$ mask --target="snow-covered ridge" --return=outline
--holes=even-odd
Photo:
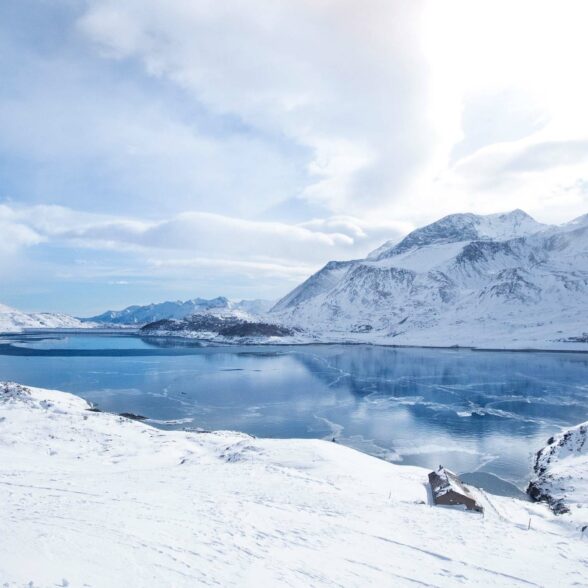
[[[529,484],[528,493],[535,499],[547,502],[556,513],[568,513],[573,510],[588,506],[588,421],[575,427],[569,429],[549,439],[546,446],[536,454],[534,469],[537,477]],[[585,519],[588,525],[588,512]]]
[[[29,328],[33,329],[40,328],[86,328],[94,326],[92,323],[83,322],[71,316],[59,313],[25,313],[7,306],[0,304],[0,332],[18,332],[24,329]]]
[[[394,465],[327,441],[258,439],[231,431],[205,434],[161,430],[111,414],[89,411],[86,401],[69,394],[0,383],[0,528],[11,530],[0,534],[0,579],[9,588],[28,586],[156,587],[165,586],[410,586],[415,585],[454,586],[458,583],[477,586],[582,585],[587,584],[586,545],[580,538],[578,522],[568,515],[556,518],[545,505],[479,494],[486,516],[430,505],[426,485],[427,469]]]
[[[265,300],[246,300],[234,301],[222,296],[212,299],[196,298],[184,301],[169,301],[141,306],[137,305],[131,306],[119,311],[109,311],[85,320],[107,325],[127,325],[140,326],[157,321],[176,319],[180,320],[196,314],[208,313],[210,314],[231,315],[243,318],[259,315],[269,310],[273,303]]]
[[[542,225],[521,210],[508,213],[483,216],[471,214],[451,215],[409,234],[397,244],[387,243],[362,260],[329,263],[277,303],[270,312],[274,320],[306,330],[310,339],[325,341],[365,341],[398,345],[471,346],[502,348],[588,349],[587,326],[577,320],[588,312],[588,214],[561,226]]]
[[[386,248],[380,248],[368,255],[369,259],[381,259],[394,256],[414,248],[435,244],[452,243],[462,241],[487,240],[501,240],[530,235],[551,228],[551,226],[539,223],[522,210],[518,209],[511,212],[487,215],[477,215],[470,213],[458,213],[447,216],[429,225],[415,230],[397,244]]]

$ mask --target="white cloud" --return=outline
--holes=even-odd
[[[492,212],[520,207],[546,221],[559,222],[584,213],[588,207],[588,200],[585,188],[588,157],[588,122],[584,114],[588,97],[588,80],[578,73],[583,70],[588,41],[584,28],[588,12],[588,5],[580,0],[564,0],[559,3],[531,0],[478,3],[465,0],[429,3],[423,31],[424,48],[430,67],[430,95],[428,115],[436,129],[436,150],[425,174],[421,175],[412,206],[425,208],[435,216],[457,211]]]
[[[588,11],[584,2],[564,0],[561,5],[540,1],[473,3],[465,0],[431,1],[375,0],[366,5],[350,0],[263,0],[218,2],[210,0],[89,0],[74,11],[54,33],[59,51],[36,52],[35,43],[7,45],[20,65],[2,79],[8,88],[0,110],[0,148],[31,163],[15,182],[28,201],[60,203],[72,208],[158,218],[194,208],[253,220],[288,199],[303,198],[326,207],[332,214],[426,222],[442,214],[468,209],[485,213],[492,201],[497,209],[528,206],[538,185],[523,174],[509,174],[519,187],[507,198],[506,192],[490,199],[483,186],[502,182],[488,167],[477,176],[462,174],[470,165],[469,159],[502,149],[506,157],[523,140],[539,143],[585,141],[588,136],[584,115],[588,84],[580,73],[588,46],[582,27]],[[542,216],[553,214],[552,192],[584,183],[573,165],[549,178],[530,211]]]
[[[196,252],[201,255],[217,256],[221,254],[239,257],[269,257],[294,260],[309,259],[317,261],[328,252],[340,252],[358,245],[353,238],[343,233],[311,231],[303,227],[283,223],[251,221],[202,212],[186,212],[169,219],[157,222],[115,219],[62,232],[61,237],[98,246],[102,243],[110,243],[162,250],[170,249]]]
[[[349,0],[296,0],[239,2],[134,0],[101,0],[88,3],[87,13],[78,21],[80,30],[99,45],[107,58],[138,60],[151,75],[178,85],[213,112],[234,115],[258,132],[281,136],[312,151],[307,170],[307,183],[300,192],[304,197],[322,202],[338,212],[365,212],[365,207],[393,200],[428,154],[427,128],[422,113],[425,69],[419,46],[419,17],[423,2],[375,0],[366,5]]]
[[[4,220],[0,220],[0,249],[3,255],[11,254],[22,248],[41,243],[44,240],[41,236],[29,227],[25,225]]]
[[[581,72],[588,44],[581,25],[588,11],[582,2],[566,0],[560,8],[548,2],[524,0],[516,5],[502,0],[481,5],[462,0],[411,3],[377,0],[368,6],[349,1],[218,2],[103,0],[91,3],[78,25],[111,59],[139,61],[151,76],[177,84],[215,113],[235,115],[260,133],[282,134],[289,141],[305,146],[312,153],[298,195],[327,205],[333,212],[367,218],[399,218],[421,223],[458,210],[486,212],[519,206],[554,221],[583,211],[583,194],[570,195],[571,187],[584,183],[580,169],[570,165],[551,173],[554,163],[550,153],[564,160],[574,142],[580,144],[588,138],[588,125],[583,122],[588,86]],[[527,147],[526,164],[533,153],[537,173],[548,173],[538,194],[538,183],[523,170],[518,153],[522,141]],[[554,212],[553,193],[559,190],[566,203],[559,214]],[[546,149],[543,145],[568,144],[569,149]],[[578,165],[585,160],[583,150],[574,150]],[[503,161],[501,170],[493,169],[492,156]],[[503,186],[489,198],[487,186]]]
[[[307,278],[310,273],[315,269],[312,265],[304,265],[284,264],[273,262],[251,261],[218,258],[214,259],[198,257],[188,258],[181,259],[165,258],[151,259],[147,262],[162,275],[168,271],[175,274],[188,271],[205,269],[212,270],[220,274],[239,275],[245,275],[253,279],[263,276],[279,281],[292,281],[296,283]]]
[[[17,298],[41,273],[69,280],[79,276],[117,281],[170,281],[185,289],[194,275],[205,276],[209,292],[220,274],[230,287],[269,285],[274,274],[282,285],[297,280],[330,259],[358,257],[415,226],[458,211],[488,213],[520,207],[547,223],[565,221],[588,211],[588,118],[588,81],[583,74],[588,38],[584,31],[588,6],[583,0],[542,1],[400,0],[226,0],[86,0],[35,3],[35,18],[30,18],[31,3],[23,1],[0,13],[0,158],[0,239],[0,260]]]
[[[3,204],[0,208],[0,222],[4,220],[10,235],[21,234],[27,237],[19,242],[15,240],[15,247],[34,245],[43,241],[50,245],[75,251],[92,250],[113,251],[133,255],[141,266],[185,268],[206,267],[213,273],[215,269],[225,273],[230,270],[249,274],[275,272],[277,279],[283,276],[299,278],[309,274],[329,259],[362,256],[386,239],[401,237],[405,224],[373,224],[351,217],[335,217],[299,224],[253,221],[202,212],[188,212],[158,221],[90,214],[56,206],[11,207]],[[75,274],[76,268],[70,268],[67,275]],[[79,272],[87,272],[89,268],[81,266]]]
[[[43,242],[43,237],[33,228],[27,225],[20,216],[9,206],[0,204],[0,251],[4,253],[12,252],[21,248],[37,244]]]

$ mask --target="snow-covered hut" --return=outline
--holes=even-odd
[[[456,474],[446,469],[441,465],[437,470],[432,472],[428,476],[434,504],[446,506],[463,506],[467,509],[479,512],[483,512],[483,508],[475,499],[471,492],[463,483]]]

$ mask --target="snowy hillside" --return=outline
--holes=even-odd
[[[83,322],[75,318],[68,315],[57,313],[25,313],[4,305],[0,304],[0,333],[13,332],[18,332],[24,329],[29,328],[33,329],[40,328],[85,328],[93,326],[91,323]]]
[[[537,500],[544,500],[557,512],[581,511],[576,510],[588,505],[588,421],[549,439],[546,447],[537,453],[534,468],[537,478],[530,483],[528,490],[529,494]],[[588,523],[588,515],[585,523]]]
[[[169,301],[141,306],[131,306],[120,311],[108,311],[102,314],[86,319],[100,324],[121,325],[143,325],[157,321],[173,319],[183,319],[199,313],[226,314],[232,314],[236,316],[256,315],[266,312],[272,305],[271,301],[259,300],[250,300],[232,301],[222,296],[212,299],[197,298],[185,301]]]
[[[588,348],[588,323],[582,321],[588,314],[588,215],[561,226],[539,224],[523,211],[516,211],[493,215],[456,214],[414,231],[398,243],[387,243],[362,260],[329,263],[277,303],[270,313],[274,319],[306,329],[313,338],[324,340],[354,340],[407,345],[465,345],[508,348],[536,347],[559,348]]]
[[[223,432],[204,434],[160,430],[111,414],[88,411],[86,402],[70,394],[21,387],[0,384],[0,528],[11,530],[0,534],[0,577],[5,587],[37,586],[148,587],[173,586],[343,586],[347,587],[432,585],[437,586],[576,586],[588,584],[588,553],[579,533],[580,522],[571,515],[556,516],[544,505],[478,493],[486,515],[430,505],[424,469],[391,464],[327,441],[256,439],[239,433]]]

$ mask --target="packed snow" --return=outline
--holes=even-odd
[[[493,496],[471,489],[486,510],[484,515],[430,505],[426,469],[394,465],[327,441],[258,439],[234,432],[196,433],[158,430],[138,421],[89,410],[85,401],[67,393],[2,384],[0,388],[0,573],[3,587],[88,586],[92,587],[167,586],[454,586],[458,584],[482,586],[578,586],[588,584],[588,539],[581,538],[579,513],[555,516],[546,505]]]

